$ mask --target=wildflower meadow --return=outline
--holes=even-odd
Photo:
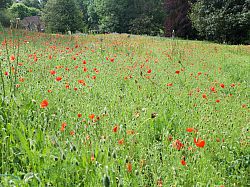
[[[0,31],[0,92],[1,96],[0,117],[0,186],[120,186],[154,186],[158,187],[167,186],[211,186],[215,187],[250,186],[249,110],[250,60],[250,46],[225,45],[206,42],[123,34],[75,35],[46,34],[13,29]]]

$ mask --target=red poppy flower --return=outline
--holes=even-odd
[[[52,91],[53,90],[48,90],[48,93],[51,93]]]
[[[95,116],[95,114],[91,114],[90,113],[89,118],[93,120]]]
[[[172,145],[174,145],[172,146],[178,150],[182,149],[184,146],[181,142],[181,141],[177,139],[178,140],[174,141]]]
[[[200,72],[198,72],[198,76],[199,76],[203,73]]]
[[[83,69],[84,72],[87,72],[87,68],[85,66]]]
[[[202,97],[205,99],[207,99],[207,95],[206,94],[202,94]]]
[[[235,84],[233,83],[232,82],[231,87],[235,87]]]
[[[150,69],[146,72],[149,74],[153,71]]]
[[[22,77],[20,77],[19,80],[20,82],[24,82],[24,78]]]
[[[46,100],[43,100],[40,104],[41,109],[42,108],[46,108],[47,107],[49,103],[48,104],[48,100],[44,99]]]
[[[129,161],[129,163],[127,163],[126,168],[127,166],[127,171],[130,172],[132,172],[132,165]]]
[[[72,129],[72,131],[70,131],[70,135],[72,136],[76,134],[75,133]]]
[[[7,72],[3,73],[7,76],[10,74]]]
[[[56,81],[61,81],[62,79],[62,77],[56,77]]]
[[[187,128],[186,131],[188,132],[192,132],[196,130],[193,128]]]
[[[114,58],[111,58],[110,61],[113,62],[114,62]]]
[[[205,141],[199,138],[198,141],[195,137],[194,139],[194,143],[195,143],[197,147],[203,148],[205,145]]]
[[[68,125],[64,122],[64,124],[63,122],[60,130],[63,131],[61,132],[65,131],[65,127]]]
[[[15,56],[13,55],[11,55],[10,58],[11,61],[14,61],[15,60]]]
[[[75,87],[74,86],[74,90],[77,91],[79,89]]]
[[[169,87],[174,85],[172,83],[168,83],[167,86],[169,86]]]
[[[177,74],[179,74],[181,72],[178,70],[174,72]]]
[[[83,115],[79,113],[77,116],[79,117],[77,118],[81,118],[82,116]]]
[[[78,80],[78,83],[82,84],[85,83],[84,80]]]
[[[218,99],[217,98],[216,103],[219,103],[221,101]]]
[[[119,140],[118,139],[118,144],[121,145],[125,144],[124,143],[124,138],[123,138]]]
[[[182,158],[181,163],[184,167],[186,164],[185,160],[183,159]]]
[[[211,87],[210,89],[212,92],[216,92],[215,87]]]
[[[222,88],[225,88],[225,85],[224,84],[220,84],[221,89]]]
[[[86,60],[82,60],[84,61],[81,63],[86,64]]]
[[[113,132],[116,133],[118,130],[118,126],[117,125],[113,128]]]

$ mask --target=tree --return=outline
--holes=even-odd
[[[175,36],[180,37],[185,37],[192,38],[195,34],[194,30],[192,28],[192,24],[190,19],[189,18],[189,12],[191,7],[189,1],[187,0],[166,0],[165,4],[167,17],[166,16],[165,26],[166,36],[170,37],[171,36],[172,36],[173,31],[175,32]]]
[[[18,18],[23,19],[24,17],[31,16],[35,16],[40,14],[40,10],[37,9],[32,7],[28,7],[22,3],[14,3],[9,9],[10,12],[13,18]]]
[[[55,32],[59,32],[64,33],[70,30],[70,31],[74,32],[77,30],[81,30],[82,28],[82,15],[79,8],[74,0],[49,0],[46,5],[44,9],[43,19],[44,19],[46,27],[48,31]]]
[[[0,0],[0,10],[8,7],[11,6],[12,2],[12,0]]]
[[[95,2],[94,0],[90,1],[89,0],[85,0],[84,3],[84,4],[86,8],[86,13],[84,15],[84,22],[90,30],[98,30],[99,24],[98,25],[99,21],[99,15],[97,13],[97,7],[95,6]]]
[[[33,7],[39,9],[41,9],[42,6],[39,0],[22,0],[22,3],[29,7]]]
[[[133,1],[129,3],[130,7],[128,10],[128,14],[132,16],[129,17],[129,31],[134,34],[139,34],[158,35],[162,35],[164,32],[164,21],[165,17],[164,6],[164,0],[157,0],[159,1],[151,0],[141,0],[135,1],[131,0]]]
[[[246,43],[250,43],[250,0],[223,0],[219,1],[215,0],[205,1],[207,0],[200,0],[193,4],[192,9],[190,16],[194,26],[197,30],[200,36],[208,40],[212,40],[220,42],[227,42],[233,44]]]
[[[48,0],[39,0],[41,8],[44,8]]]
[[[124,23],[122,20],[122,19],[124,16],[127,4],[127,0],[95,0],[93,5],[94,5],[96,13],[98,17],[98,27],[101,32],[122,32],[124,29],[125,31]]]
[[[12,0],[0,0],[0,24],[2,24],[4,26],[9,26],[10,22],[10,16],[8,11],[7,10],[8,7],[11,6],[12,2]]]

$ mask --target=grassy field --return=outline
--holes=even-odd
[[[52,35],[14,30],[0,33],[0,52],[1,74],[0,90],[1,96],[0,121],[0,186],[159,186],[213,186],[217,187],[228,186],[250,186],[250,147],[249,124],[250,46],[231,46],[195,41],[174,40],[163,38],[118,34],[75,36]]]

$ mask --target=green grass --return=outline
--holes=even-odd
[[[0,162],[0,186],[162,186],[197,186],[246,186],[250,184],[249,177],[250,150],[249,145],[249,91],[250,50],[249,46],[231,46],[195,41],[172,40],[164,38],[110,34],[106,35],[71,36],[53,35],[20,31],[0,33],[0,43],[7,37],[7,47],[4,43],[0,46],[1,68],[2,77],[1,81],[0,138],[1,151]],[[198,147],[194,142],[194,138],[205,140],[205,147]],[[42,109],[40,105],[45,98],[48,102],[48,106]],[[184,146],[176,146],[176,140],[180,141]],[[187,128],[194,128],[194,132],[187,132]],[[15,60],[8,60],[13,53]],[[56,77],[62,77],[62,81],[56,81]],[[55,75],[51,75],[51,70],[56,71]],[[187,165],[182,165],[181,160],[185,161]],[[118,132],[113,132],[116,125]],[[11,66],[16,68],[10,72]],[[94,119],[89,117],[94,113]],[[68,124],[63,128],[62,123]],[[213,86],[215,91],[210,90]]]

